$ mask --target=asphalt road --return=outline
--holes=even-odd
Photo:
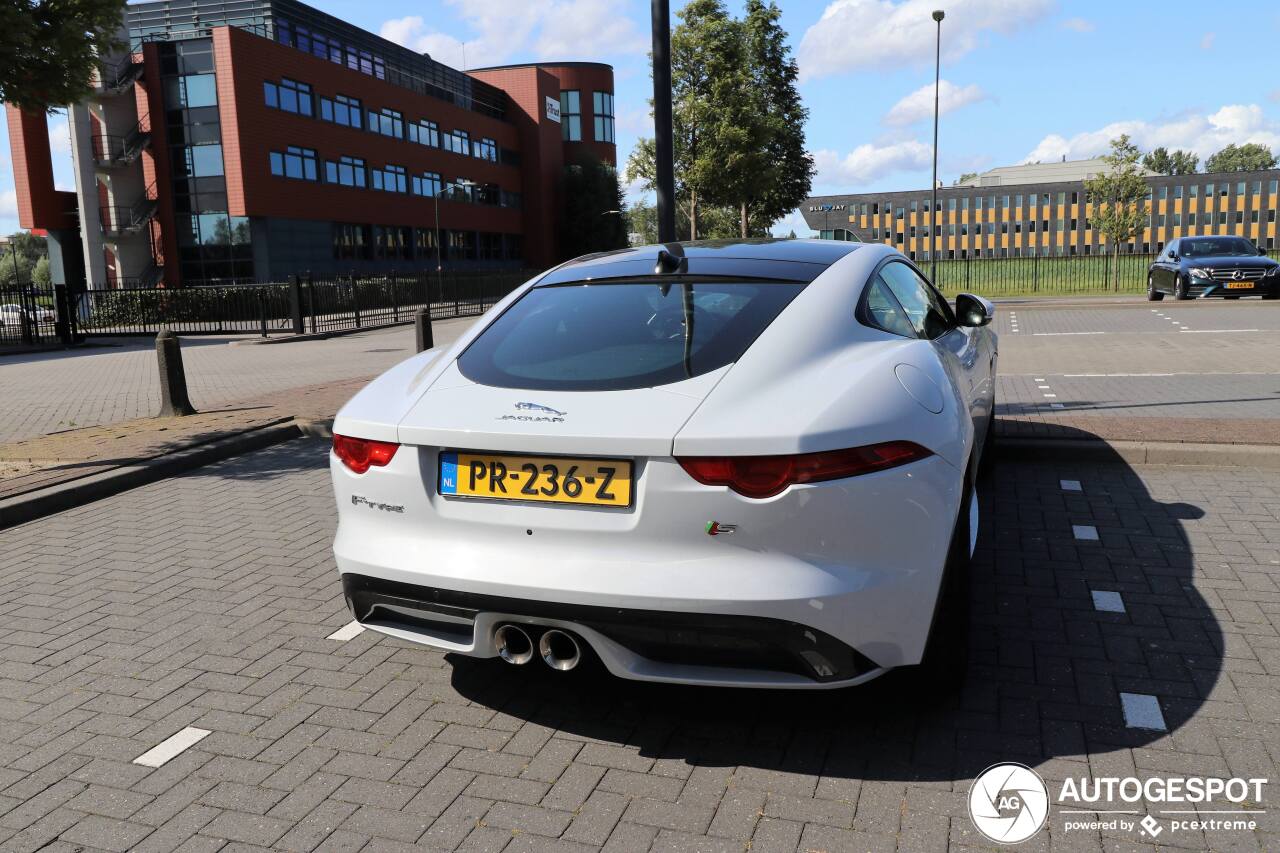
[[[1086,414],[1093,416],[1255,419],[1280,417],[1280,303],[1256,300],[1175,302],[1168,299],[1159,303],[1129,300],[1106,304],[1009,303],[998,307],[996,325],[1000,340],[999,411],[1004,414]]]
[[[297,441],[0,532],[0,849],[7,851],[329,850],[682,851],[979,851],[999,848],[977,834],[966,807],[971,780],[994,762],[1019,761],[1037,770],[1055,793],[1067,778],[1231,776],[1271,779],[1261,799],[1237,806],[1253,829],[1175,829],[1165,809],[1209,810],[1223,806],[1104,801],[1083,808],[1124,810],[1131,826],[1070,829],[1059,804],[1027,850],[1275,850],[1280,844],[1280,811],[1274,803],[1280,748],[1280,473],[1090,465],[1005,464],[979,484],[982,517],[970,601],[969,664],[961,694],[914,693],[893,673],[864,688],[823,695],[667,688],[493,661],[476,663],[368,632],[352,632],[330,553],[335,518],[322,443]],[[1131,825],[1146,813],[1158,822],[1157,839]]]

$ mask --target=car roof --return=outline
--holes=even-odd
[[[747,239],[691,241],[643,246],[584,256],[565,263],[539,280],[536,286],[602,279],[671,276],[657,271],[660,252],[684,260],[678,275],[697,276],[723,276],[810,282],[833,264],[864,245],[856,242],[803,239]]]

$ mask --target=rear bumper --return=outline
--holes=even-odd
[[[498,654],[492,642],[497,625],[516,622],[534,632],[540,628],[565,628],[581,636],[610,671],[621,677],[669,682],[762,687],[833,687],[859,683],[877,675],[884,669],[837,639],[818,630],[784,620],[763,617],[638,610],[504,598],[397,583],[354,574],[344,574],[343,589],[349,607],[359,623],[389,635],[424,642],[481,658]]]
[[[337,463],[332,472],[340,519],[333,550],[358,620],[381,632],[474,657],[494,657],[493,629],[503,620],[567,628],[583,637],[612,672],[623,678],[717,685],[815,687],[857,683],[884,669],[921,662],[961,495],[961,473],[939,457],[850,480],[796,486],[773,498],[756,501],[694,482],[672,459],[638,459],[636,506],[615,510],[448,500],[435,492],[437,452],[404,445],[389,465],[357,477]],[[707,536],[708,519],[737,524],[732,536]],[[405,600],[376,607],[381,594]],[[809,646],[795,646],[796,636],[808,637]],[[826,663],[801,653],[815,650]]]

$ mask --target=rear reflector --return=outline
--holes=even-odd
[[[765,498],[778,494],[793,484],[820,482],[850,477],[904,465],[932,455],[930,451],[912,442],[895,441],[861,447],[795,455],[740,457],[684,457],[676,459],[691,477],[703,484],[725,486],[746,497]]]
[[[363,474],[371,467],[381,467],[387,465],[394,456],[399,446],[395,443],[370,440],[334,434],[333,439],[333,450],[336,456],[352,471],[358,474]]]

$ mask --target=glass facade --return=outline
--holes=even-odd
[[[206,38],[159,44],[159,54],[174,203],[176,238],[182,279],[186,285],[252,279],[254,275],[249,220],[228,215],[225,178],[211,40]]]

